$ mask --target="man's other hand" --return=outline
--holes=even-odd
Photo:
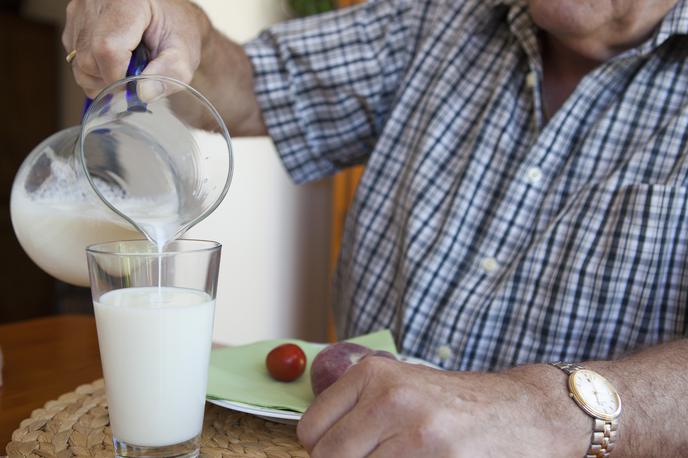
[[[556,369],[542,365],[530,366],[494,374],[447,372],[372,356],[352,367],[343,377],[317,397],[298,425],[298,436],[313,458],[406,457],[547,456],[582,456],[588,447],[593,423],[567,396],[565,375]]]

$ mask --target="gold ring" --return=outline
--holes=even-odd
[[[78,50],[74,49],[66,56],[66,62],[70,65],[76,56]]]

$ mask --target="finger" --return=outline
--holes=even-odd
[[[62,34],[61,38],[62,44],[64,48],[67,53],[71,52],[74,48],[75,39],[74,34],[74,25],[76,21],[75,14],[77,7],[77,0],[73,0],[69,2],[66,8],[66,14],[65,27]]]
[[[90,35],[90,43],[84,44],[94,59],[101,77],[107,84],[117,81],[125,76],[128,63],[131,57],[131,53],[141,41],[144,33],[151,21],[152,15],[149,3],[138,0],[125,0],[116,2],[108,2],[103,5]]]
[[[106,86],[103,80],[98,77],[95,77],[84,72],[80,70],[75,65],[72,69],[74,78],[78,85],[82,88],[84,92],[88,97],[92,99],[96,97],[99,92]]]
[[[174,78],[188,84],[191,82],[195,69],[194,63],[186,51],[179,47],[169,47],[162,50],[155,59],[151,61],[141,74],[148,75],[162,75]]]
[[[89,29],[83,25],[88,21],[84,18],[92,13],[84,9],[89,6],[80,6],[77,2],[73,2],[68,6],[77,5],[73,7],[74,12],[70,13],[72,18],[70,27],[73,29],[71,37],[65,37],[65,40],[71,40],[71,44],[67,44],[68,49],[77,51],[76,55],[71,64],[75,80],[89,98],[94,98],[107,84],[102,80],[99,67],[93,55],[90,51],[90,46]]]
[[[390,435],[394,425],[389,425],[390,419],[383,416],[387,415],[374,400],[367,403],[360,401],[346,414],[333,425],[320,439],[316,444],[311,453],[312,458],[329,457],[336,458],[340,457],[345,458],[367,457],[385,437],[385,433]]]
[[[155,59],[148,64],[141,75],[161,75],[173,78],[188,84],[191,80],[193,76],[193,71],[188,59],[182,50],[174,48],[167,48],[160,53]],[[138,94],[141,100],[145,102],[150,102],[158,97],[171,95],[181,89],[179,85],[153,80],[143,80],[139,83],[138,90]]]
[[[371,451],[367,458],[398,458],[402,457],[407,458],[446,457],[478,456],[475,451],[475,446],[473,454],[464,455],[464,451],[459,447],[455,447],[451,449],[444,448],[440,445],[431,443],[423,442],[423,438],[411,433],[399,433],[382,440],[375,449]]]
[[[393,436],[380,442],[376,448],[366,457],[370,458],[391,458],[408,457],[411,448],[396,436]]]
[[[336,382],[319,395],[303,416],[297,427],[297,434],[300,440],[307,450],[312,450],[320,439],[338,420],[349,412],[356,404],[363,389],[367,382],[371,365],[361,362],[351,368]]]
[[[100,39],[94,36],[94,41],[91,47],[91,52],[102,80],[108,85],[125,77],[128,64],[132,54],[131,50],[119,43],[117,39],[104,38]]]
[[[76,55],[71,65],[77,72],[82,73],[90,77],[95,78],[102,79],[101,73],[95,60],[92,54],[87,52],[83,52],[78,50]]]

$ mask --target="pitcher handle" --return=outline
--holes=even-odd
[[[150,55],[142,41],[132,53],[126,73],[126,77],[137,76],[141,74],[144,69],[148,64],[150,60]],[[129,107],[132,111],[145,111],[146,106],[138,97],[136,91],[136,82],[130,82],[127,86],[127,100]],[[94,99],[86,98],[83,109],[82,116],[82,120],[92,103]]]

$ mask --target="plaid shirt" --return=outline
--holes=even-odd
[[[666,341],[688,333],[688,41],[688,0],[681,0],[647,41],[589,72],[549,122],[542,116],[542,64],[534,26],[523,3],[516,0],[376,0],[352,9],[274,26],[245,47],[254,64],[256,92],[268,130],[295,182],[317,179],[354,163],[367,164],[347,221],[336,281],[336,306],[347,336],[389,327],[396,331],[401,351],[457,370],[493,370],[528,362],[614,358],[640,346]]]

